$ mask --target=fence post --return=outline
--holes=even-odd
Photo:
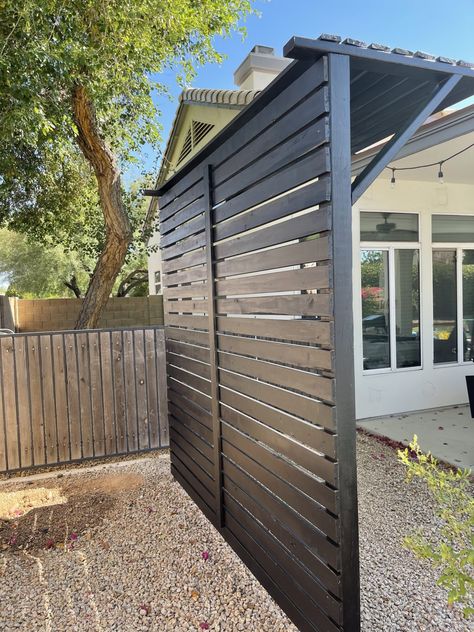
[[[341,526],[343,629],[348,632],[360,632],[359,548],[356,460],[355,396],[353,347],[352,228],[351,173],[350,100],[350,60],[348,56],[329,54],[329,77],[331,156],[331,187],[334,312],[334,365],[338,462],[339,466],[339,503]]]
[[[16,324],[11,302],[13,300],[16,304],[17,298],[11,299],[4,295],[0,295],[0,328],[5,329],[16,330]]]
[[[215,305],[214,270],[213,236],[212,213],[213,204],[212,183],[212,169],[210,164],[205,164],[203,177],[204,183],[204,201],[207,273],[209,330],[210,364],[211,390],[211,407],[213,431],[215,492],[216,504],[216,524],[220,529],[223,525],[222,473],[221,462],[221,439],[218,370],[218,361],[216,328]]]

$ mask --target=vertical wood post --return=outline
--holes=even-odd
[[[209,332],[210,364],[211,390],[211,408],[213,428],[214,467],[216,527],[223,528],[222,474],[221,459],[221,433],[218,376],[218,361],[216,327],[215,302],[214,267],[212,210],[213,206],[212,181],[212,169],[210,164],[205,164],[203,177],[206,248],[207,277]]]
[[[351,166],[350,73],[350,60],[348,56],[336,54],[328,54],[329,72],[331,160],[333,278],[334,300],[334,355],[336,418],[338,439],[337,448],[339,472],[339,506],[341,525],[343,628],[345,632],[360,632],[360,596],[356,448],[354,364],[353,328],[352,239]]]

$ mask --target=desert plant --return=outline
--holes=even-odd
[[[419,446],[416,434],[407,449],[398,451],[399,461],[406,466],[408,483],[417,478],[426,484],[434,499],[436,513],[440,521],[440,529],[435,531],[420,528],[404,539],[405,546],[421,558],[429,560],[439,569],[438,584],[448,591],[448,604],[459,603],[463,608],[464,616],[467,618],[474,614],[472,606],[474,595],[474,499],[471,493],[471,474],[470,470],[452,469],[440,465],[430,453],[424,454]]]

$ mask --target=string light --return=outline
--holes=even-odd
[[[395,188],[396,179],[395,178],[395,168],[392,168],[391,186],[393,188]]]
[[[443,185],[444,179],[443,164],[462,154],[470,149],[474,147],[474,142],[466,147],[459,151],[440,161],[407,167],[398,167],[388,166],[385,168],[391,170],[392,174],[390,182],[393,189],[396,181],[395,172],[400,171],[408,171],[433,167],[438,167],[438,182]]]
[[[440,184],[444,184],[444,175],[442,170],[443,166],[443,162],[441,162],[439,163],[438,180]]]

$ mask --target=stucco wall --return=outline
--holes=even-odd
[[[77,319],[82,299],[63,299],[13,299],[13,312],[16,316],[16,328],[17,332],[42,331],[52,331],[72,329]],[[140,297],[110,298],[99,322],[99,328],[131,327],[136,326],[159,325],[163,324],[163,305],[162,296]]]

